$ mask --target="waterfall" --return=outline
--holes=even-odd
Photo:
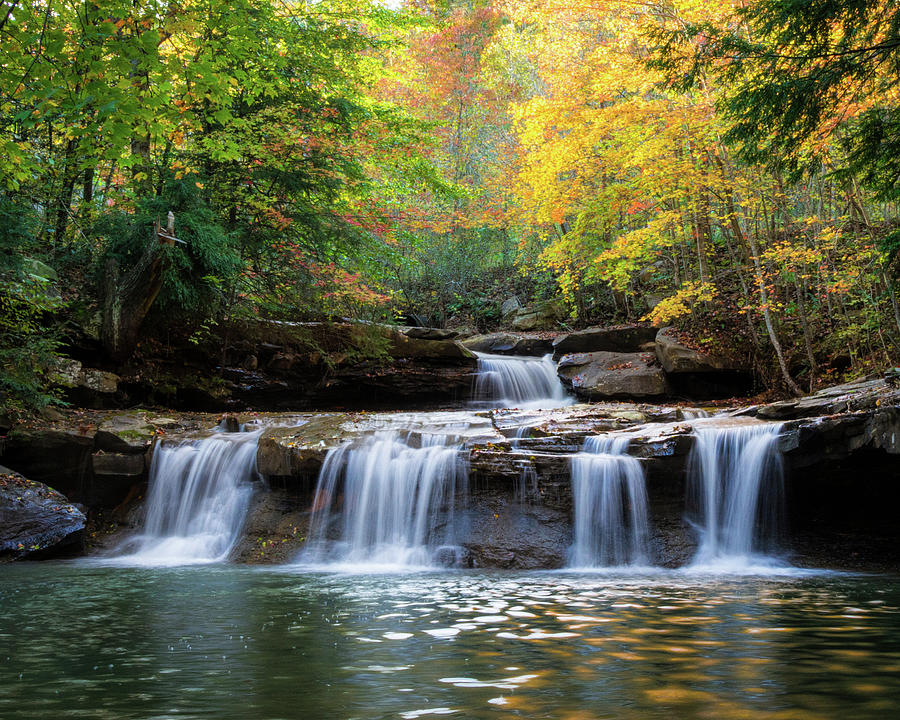
[[[309,545],[302,559],[314,563],[336,562],[349,565],[397,567],[429,566],[438,561],[445,564],[456,557],[454,513],[458,494],[465,493],[467,470],[454,436],[412,432],[380,431],[360,442],[345,444],[328,452],[320,473],[314,502]],[[330,543],[330,535],[339,535],[339,542]]]
[[[573,457],[571,463],[571,475],[574,510],[574,543],[570,550],[569,566],[579,568],[631,565],[646,565],[648,561],[649,528],[647,500],[644,473],[639,460],[626,455],[629,437],[601,437],[587,437],[582,451]]]
[[[781,427],[779,423],[758,423],[727,427],[695,428],[695,444],[688,461],[688,516],[700,530],[700,544],[694,563],[703,564],[726,559],[740,563],[756,553],[772,551],[779,535],[784,509],[782,460],[777,448],[777,440]]]
[[[549,354],[541,358],[476,353],[478,360],[477,376],[474,391],[474,403],[479,406],[500,407],[535,407],[552,408],[571,404],[574,400],[567,392],[557,376],[557,367]]]
[[[141,533],[122,544],[117,550],[120,562],[159,565],[172,565],[217,562],[225,560],[238,539],[246,514],[256,478],[256,454],[261,430],[253,433],[231,433],[219,432],[210,437],[177,445],[159,445],[154,452],[147,495],[145,524]]]

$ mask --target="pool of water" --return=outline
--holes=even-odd
[[[56,563],[7,566],[0,569],[0,715],[4,720],[42,718],[213,718],[219,719],[418,718],[742,718],[884,718],[900,716],[900,577],[817,575],[744,578],[656,572],[648,575],[455,572],[365,575],[312,573],[220,566],[159,569]]]

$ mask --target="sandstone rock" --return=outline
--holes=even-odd
[[[69,388],[82,388],[99,394],[113,394],[117,392],[120,378],[113,373],[91,368],[84,368],[78,360],[59,359],[54,375],[54,380],[59,384]]]
[[[397,331],[392,331],[389,336],[390,340],[389,354],[395,359],[412,359],[440,364],[461,365],[473,367],[478,363],[474,354],[459,342],[454,340],[432,340],[409,337]]]
[[[496,333],[485,335],[480,335],[461,341],[464,346],[473,351],[494,354],[536,356],[542,356],[552,352],[552,345],[550,340],[540,338],[526,337],[510,333]]]
[[[95,478],[107,477],[137,479],[143,478],[145,470],[145,460],[144,455],[119,453],[112,453],[100,451],[92,454],[92,468]]]
[[[724,359],[695,350],[686,346],[679,341],[674,328],[663,328],[656,334],[656,353],[660,363],[667,373],[701,373],[734,370],[740,370],[731,363]]]
[[[82,370],[81,386],[98,393],[109,394],[113,394],[117,392],[118,388],[119,377],[113,373],[94,369],[87,368]]]
[[[437,328],[421,327],[402,328],[401,332],[408,337],[426,340],[447,340],[456,338],[459,334],[457,331]]]
[[[66,549],[78,548],[82,540],[86,519],[83,513],[58,492],[43,484],[29,480],[5,467],[0,467],[0,555],[16,558],[35,556],[45,557],[56,554]]]
[[[645,343],[653,342],[657,334],[657,329],[652,326],[633,325],[618,327],[594,327],[560,336],[553,342],[554,354],[558,357],[566,354],[604,351],[608,352],[633,353],[641,351]]]
[[[267,370],[275,372],[285,372],[291,370],[295,364],[297,359],[295,355],[290,353],[280,353],[280,352],[273,355],[266,365]]]
[[[566,310],[560,302],[552,300],[542,302],[529,307],[519,308],[511,318],[510,323],[513,329],[521,331],[544,330],[555,329],[560,321],[564,320],[567,316]]]
[[[513,354],[512,350],[521,339],[521,336],[516,335],[509,333],[495,333],[484,335],[478,335],[462,341],[462,344],[471,351],[495,354]]]
[[[651,365],[646,355],[639,353],[624,353],[594,352],[574,354],[563,356],[559,363],[558,372],[560,379],[580,397],[587,399],[660,397],[669,393],[666,378],[661,368]]]
[[[99,424],[95,437],[95,449],[109,452],[124,453],[142,453],[146,451],[156,434],[156,427],[151,421],[151,417],[145,412],[121,412],[108,415]],[[174,427],[168,424],[164,427]]]
[[[505,300],[501,305],[501,317],[505,318],[506,316],[510,315],[516,311],[521,307],[519,300],[515,295]]]
[[[91,456],[94,449],[94,435],[69,431],[39,428],[31,429],[19,426],[10,432],[3,455],[4,463],[20,472],[27,473],[29,478],[62,490],[68,495],[77,494],[91,479]],[[82,501],[84,497],[78,496],[77,500]]]

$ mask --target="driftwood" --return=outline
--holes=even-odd
[[[136,347],[141,326],[161,288],[166,262],[166,254],[162,249],[179,241],[174,235],[174,215],[170,210],[165,228],[157,221],[154,226],[153,236],[139,260],[124,272],[120,272],[119,263],[114,259],[108,259],[106,267],[106,282],[101,337],[105,349],[112,358],[119,361],[128,359]]]

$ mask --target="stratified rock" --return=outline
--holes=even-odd
[[[509,333],[494,333],[485,335],[478,335],[462,341],[462,344],[471,351],[495,354],[513,354],[513,349],[521,339],[521,336]]]
[[[574,391],[579,397],[590,400],[612,398],[648,398],[664,396],[668,393],[668,386],[662,369],[652,364],[652,359],[641,353],[623,353],[596,352],[566,355],[559,361],[558,374],[563,383]]]
[[[740,369],[725,359],[704,353],[686,346],[677,338],[677,332],[673,327],[660,329],[656,336],[656,354],[661,365],[667,373],[699,373],[723,371]]]
[[[554,354],[558,357],[566,354],[604,351],[608,352],[633,353],[643,350],[642,345],[649,342],[653,342],[657,334],[656,328],[645,325],[631,325],[618,327],[594,327],[560,336],[553,343]]]
[[[739,410],[734,414],[747,415],[756,415],[762,418],[782,420],[869,410],[879,407],[900,406],[900,389],[887,385],[883,378],[868,378],[824,389],[812,395],[801,398],[781,401],[762,406],[756,406]]]
[[[550,340],[541,338],[527,337],[510,333],[495,333],[486,335],[479,335],[462,341],[463,345],[472,351],[493,354],[532,356],[542,356],[552,352],[552,344]]]
[[[47,557],[59,553],[65,549],[77,549],[82,541],[86,519],[83,513],[58,492],[43,484],[29,480],[0,465],[0,557],[21,558],[31,556]]]
[[[455,338],[459,335],[458,331],[437,328],[421,327],[410,327],[401,329],[401,332],[408,337],[413,338],[427,340],[450,340]]]
[[[477,363],[475,355],[460,343],[454,340],[424,339],[408,336],[395,330],[389,330],[390,345],[388,351],[392,358],[399,359],[412,359],[440,364],[459,365],[474,367]]]

